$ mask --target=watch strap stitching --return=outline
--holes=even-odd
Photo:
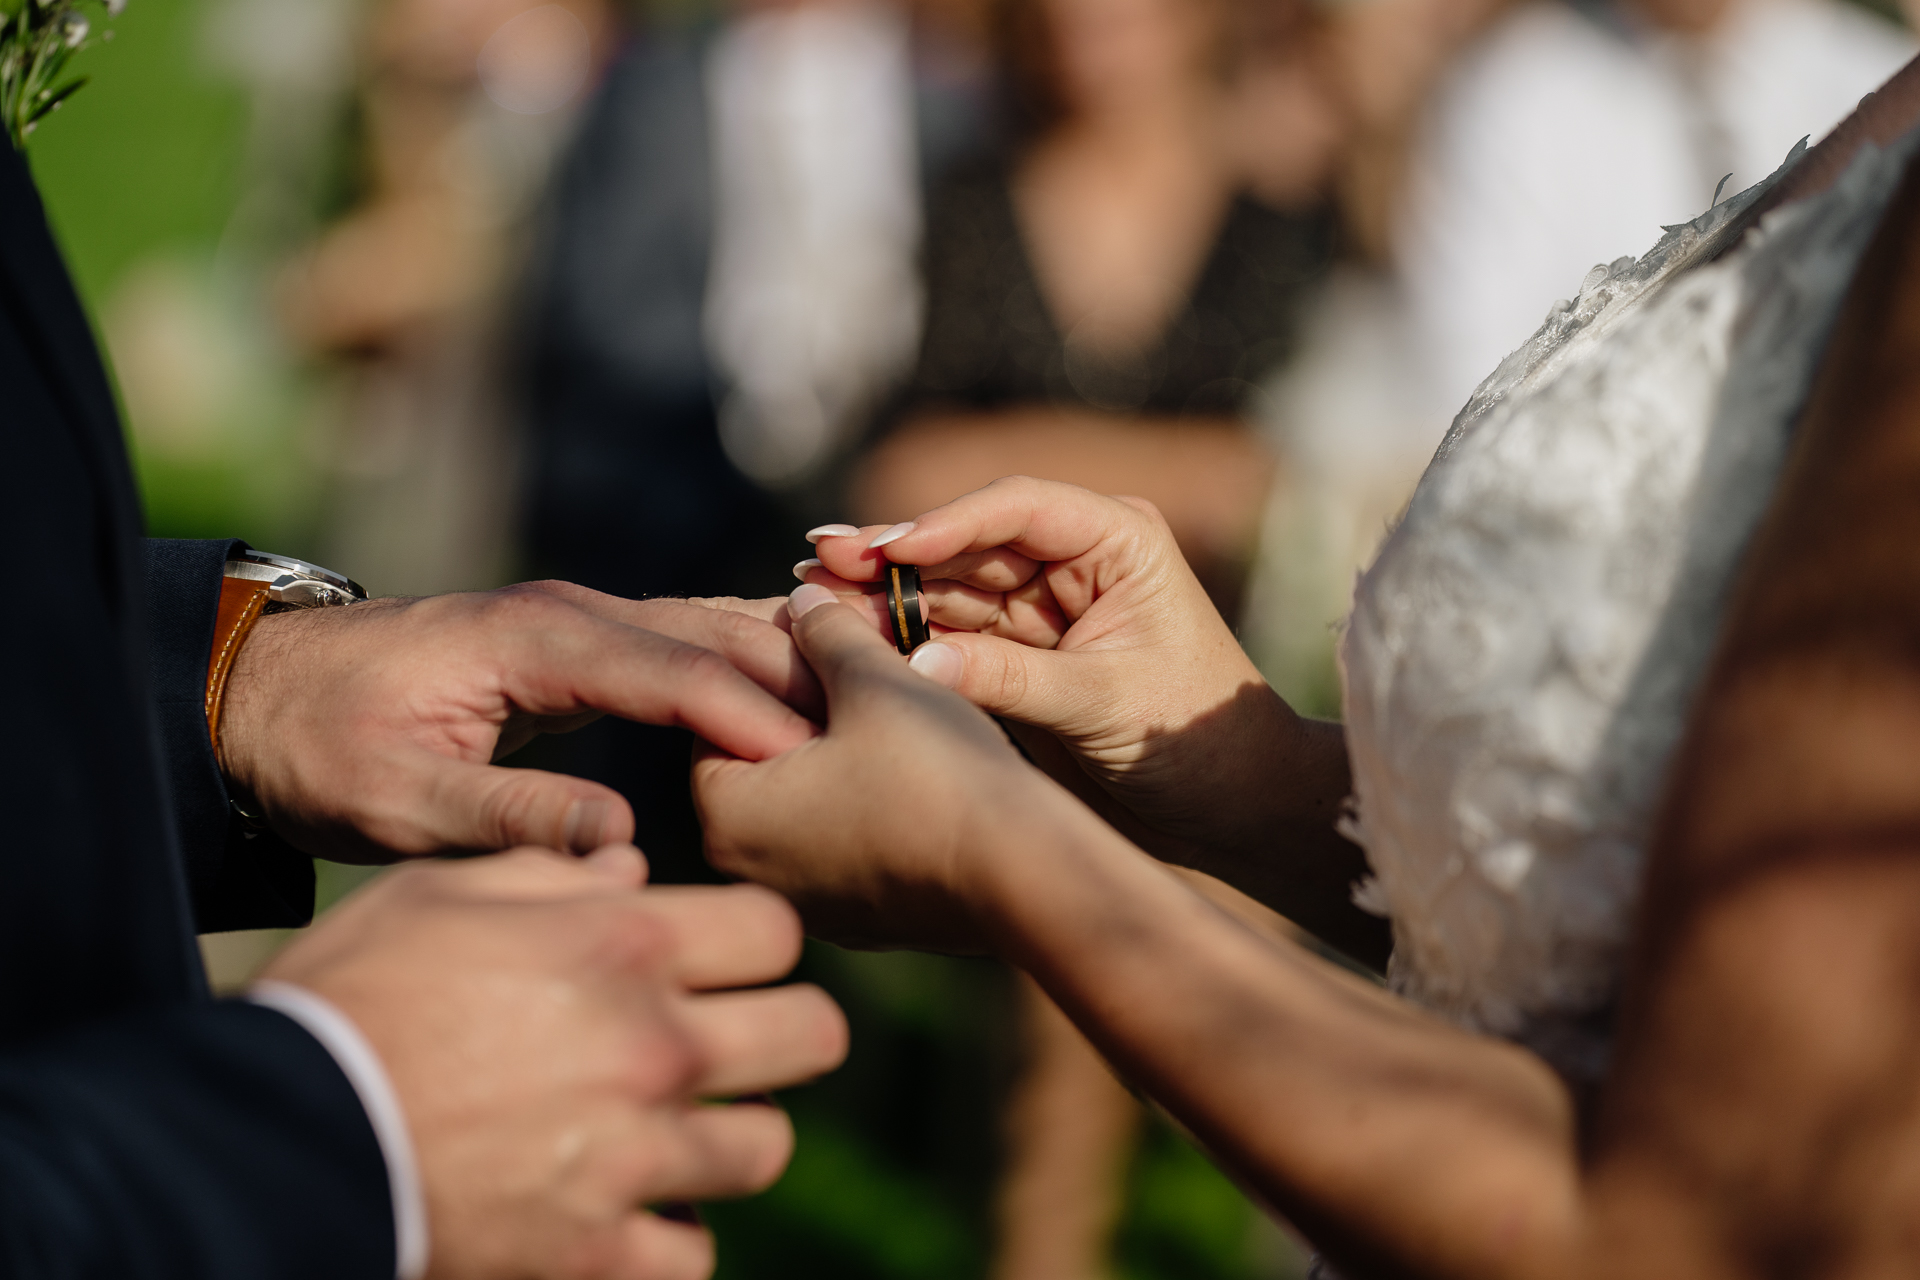
[[[216,620],[215,643],[211,651],[205,688],[205,712],[210,742],[217,756],[219,719],[225,687],[233,659],[250,631],[261,615],[269,596],[269,585],[262,582],[229,577],[223,579]]]

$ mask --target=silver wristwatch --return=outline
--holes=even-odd
[[[222,576],[266,583],[270,592],[261,613],[271,614],[290,610],[342,606],[366,600],[369,594],[359,584],[329,569],[299,559],[248,549],[238,558],[226,561]]]

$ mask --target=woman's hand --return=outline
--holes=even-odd
[[[1092,818],[1022,760],[992,721],[962,699],[914,675],[865,616],[838,603],[833,593],[815,584],[796,589],[788,607],[793,638],[823,684],[829,709],[826,734],[757,764],[704,745],[694,767],[694,789],[714,866],[775,889],[796,903],[810,932],[854,946],[915,946],[958,953],[989,950],[983,901],[984,861],[1021,846],[1018,835],[1067,812]]]
[[[1348,886],[1366,870],[1359,852],[1333,831],[1350,783],[1340,727],[1299,717],[1271,690],[1208,599],[1153,506],[1139,499],[1105,497],[1066,484],[1016,477],[998,481],[904,525],[882,530],[833,526],[816,538],[820,565],[805,568],[808,581],[841,592],[884,632],[884,597],[870,592],[889,562],[919,565],[935,638],[912,655],[911,668],[995,714],[1045,732],[1020,736],[1035,760],[1142,846],[1162,857],[1210,872],[1272,906],[1324,940],[1369,964],[1385,961],[1386,929],[1351,906]]]
[[[1340,755],[1339,731],[1303,722],[1272,692],[1209,601],[1153,506],[1137,499],[1104,497],[1073,486],[1018,477],[1001,480],[899,527],[818,538],[820,565],[807,579],[850,593],[879,578],[889,562],[920,565],[936,639],[912,655],[912,668],[993,713],[1057,736],[1092,779],[1160,838],[1236,844],[1267,824],[1252,797],[1325,783],[1301,808],[1330,823],[1345,792],[1344,768],[1320,760],[1314,776],[1302,776],[1304,759]],[[865,603],[879,618],[878,596]]]

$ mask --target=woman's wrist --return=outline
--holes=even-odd
[[[1030,953],[1036,932],[1046,932],[1056,911],[1074,909],[1078,888],[1092,887],[1085,870],[1114,858],[1139,858],[1147,856],[1104,820],[1052,780],[1031,772],[1035,784],[1017,805],[1002,806],[979,846],[979,856],[972,860],[960,893],[994,954],[1019,966]]]
[[[1240,856],[1268,850],[1304,830],[1333,829],[1351,786],[1343,729],[1338,723],[1301,717],[1249,667],[1249,676],[1230,699],[1198,718],[1181,747],[1181,771],[1188,781],[1168,797],[1166,812],[1153,824],[1167,839],[1167,849],[1154,849],[1169,860],[1185,862],[1191,856]]]

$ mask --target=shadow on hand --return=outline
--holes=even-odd
[[[1347,962],[1370,973],[1383,973],[1392,947],[1390,922],[1359,909],[1352,901],[1352,886],[1370,872],[1362,850],[1334,829],[1349,789],[1344,752],[1338,754],[1337,774],[1321,779],[1262,778],[1250,785],[1298,786],[1309,799],[1298,816],[1227,842],[1199,839],[1184,832],[1229,826],[1204,808],[1212,799],[1197,796],[1185,813],[1178,806],[1148,821],[1123,805],[1089,775],[1075,756],[1049,732],[1003,721],[1026,757],[1079,798],[1124,836],[1161,860],[1211,875],[1275,911]],[[1149,732],[1146,755],[1174,759],[1195,752],[1218,761],[1239,751],[1235,743],[1273,695],[1264,685],[1248,683],[1231,700],[1197,716],[1178,729]]]

